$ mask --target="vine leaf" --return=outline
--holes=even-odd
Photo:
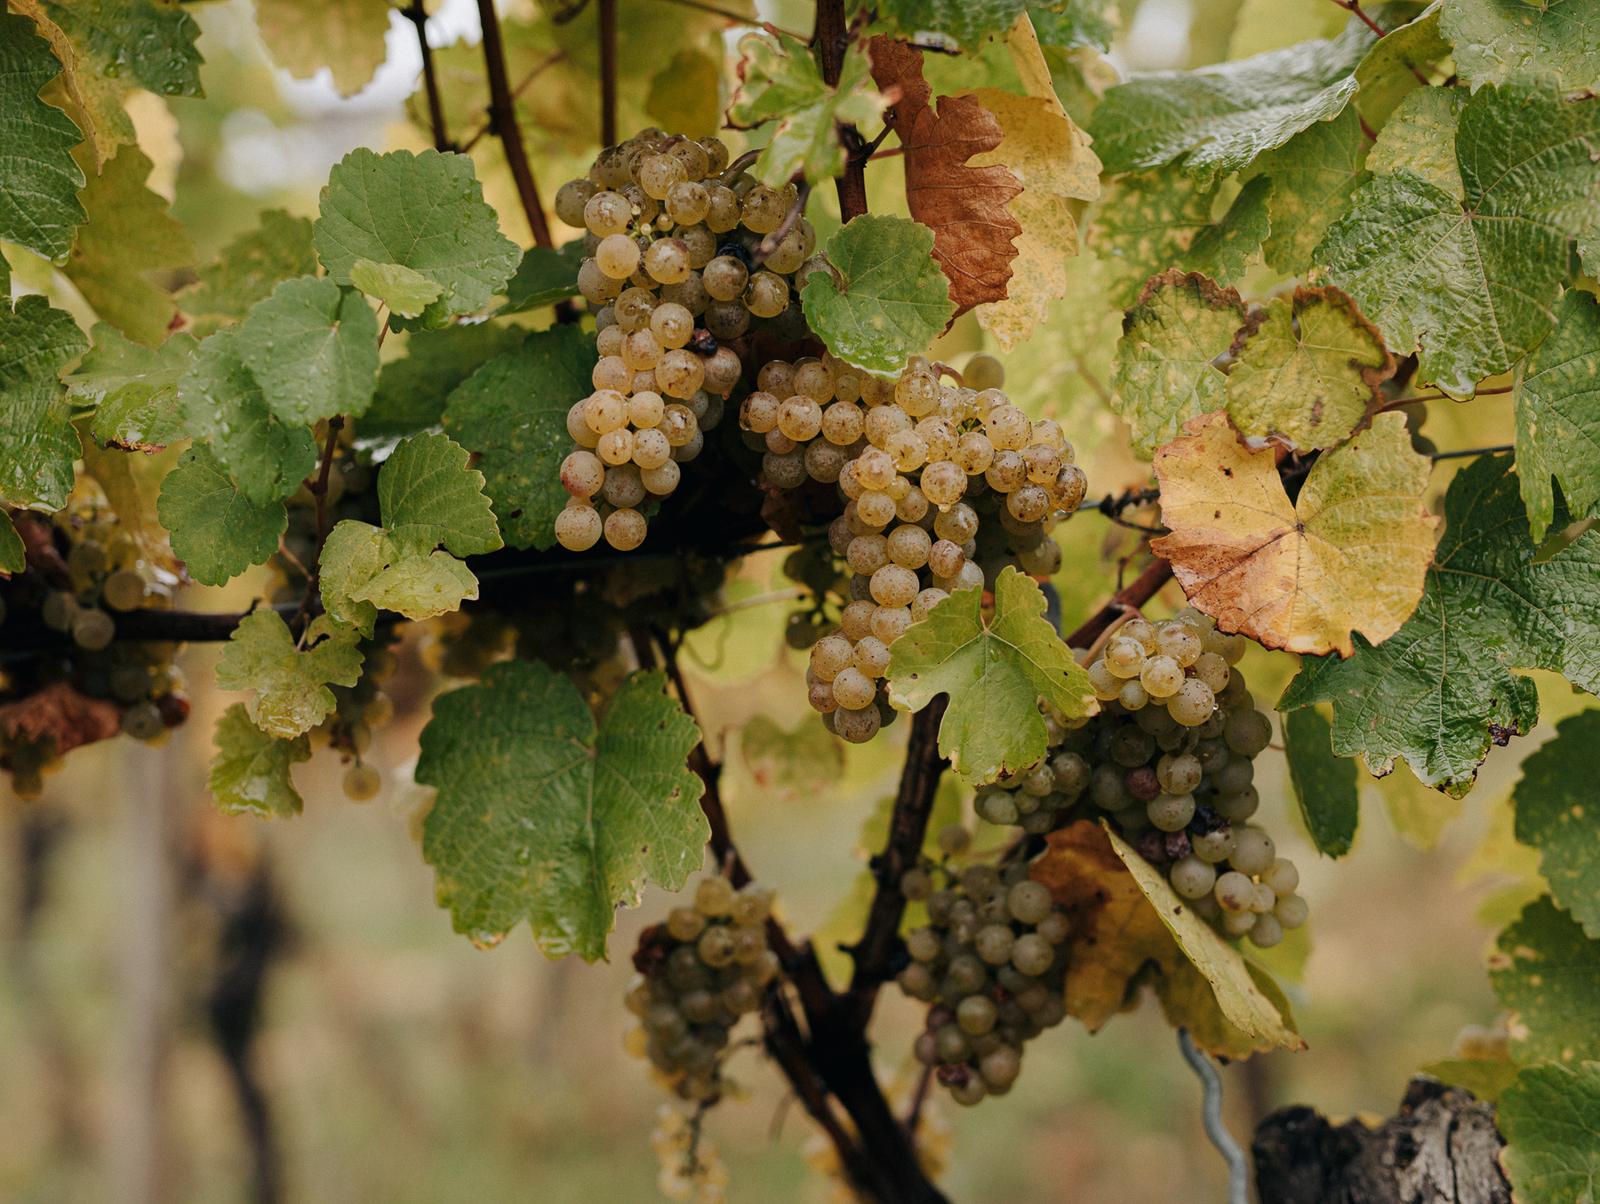
[[[1467,91],[1453,88],[1426,88],[1413,93],[1401,103],[1379,133],[1366,162],[1373,175],[1390,175],[1403,172],[1420,177],[1458,199],[1465,198],[1465,188],[1457,158],[1456,143],[1461,112],[1468,99]]]
[[[1023,182],[1009,164],[992,160],[985,165],[968,161],[999,149],[1005,135],[1000,121],[981,95],[943,96],[934,108],[931,88],[923,78],[923,52],[903,42],[881,36],[871,41],[872,74],[882,92],[896,98],[890,106],[891,121],[902,149],[907,205],[912,217],[933,231],[933,254],[949,282],[949,295],[958,315],[979,304],[1003,301],[1013,276],[1012,263],[1020,251],[1013,242],[1022,236],[1024,227],[1008,206],[1023,193]],[[1012,114],[1021,134],[1021,116]]]
[[[427,306],[418,322],[423,326],[438,327],[454,316],[481,311],[506,285],[521,260],[518,248],[500,232],[496,211],[484,201],[471,158],[429,150],[416,154],[401,150],[381,155],[359,147],[334,166],[320,196],[320,214],[314,225],[314,244],[324,266],[338,284],[351,285],[354,265],[361,259],[407,267],[441,287],[441,297]]]
[[[405,266],[391,263],[379,263],[363,258],[355,261],[351,268],[352,284],[366,295],[386,305],[395,314],[408,318],[418,318],[429,304],[439,299],[443,291],[439,284]]]
[[[21,296],[9,307],[0,302],[0,503],[52,512],[64,508],[75,481],[74,463],[80,454],[79,436],[69,421],[69,408],[58,372],[87,349],[87,341],[69,314],[51,307],[43,296]]]
[[[154,451],[186,436],[178,393],[178,383],[193,363],[199,345],[189,333],[176,332],[154,349],[129,340],[108,323],[98,323],[91,332],[92,347],[66,379],[73,403],[94,408],[89,429],[98,443],[127,450]]]
[[[1065,1009],[1093,1032],[1133,1003],[1143,983],[1150,980],[1170,1023],[1189,1028],[1198,1045],[1219,1056],[1242,1058],[1255,1051],[1282,1047],[1303,1048],[1287,1004],[1270,977],[1242,957],[1171,893],[1163,878],[1125,845],[1094,821],[1080,820],[1047,836],[1048,848],[1030,867],[1031,876],[1045,885],[1073,920],[1064,997]]]
[[[1593,788],[1600,765],[1600,712],[1586,710],[1559,723],[1555,738],[1543,745],[1522,763],[1522,776],[1514,791],[1516,841],[1541,851],[1540,869],[1557,904],[1570,912],[1592,938],[1600,940],[1600,819],[1593,804]]]
[[[26,548],[12,518],[8,512],[0,509],[0,573],[15,574],[23,572],[26,567]]]
[[[1463,80],[1476,89],[1482,85],[1515,82],[1547,86],[1566,94],[1600,90],[1600,9],[1592,3],[1506,3],[1502,0],[1446,0],[1440,18],[1442,34],[1453,44],[1456,69]]]
[[[1377,404],[1379,384],[1393,374],[1395,365],[1377,329],[1361,315],[1351,298],[1335,289],[1297,287],[1291,298],[1278,296],[1253,313],[1235,337],[1232,353],[1236,360],[1224,385],[1228,413],[1238,431],[1254,437],[1278,436],[1300,451],[1328,447],[1345,439]]]
[[[748,129],[774,122],[770,139],[751,169],[753,175],[773,187],[782,187],[798,172],[813,186],[843,173],[846,155],[838,134],[839,125],[862,125],[876,120],[884,108],[884,98],[871,88],[871,64],[859,45],[853,42],[846,49],[837,87],[830,87],[823,79],[818,61],[804,42],[786,33],[748,33],[740,40],[739,85],[728,108],[728,121],[733,128]]]
[[[719,100],[722,78],[722,60],[700,49],[686,47],[678,50],[651,78],[644,103],[645,111],[660,127],[695,137],[713,136],[721,123],[722,115]]]
[[[1307,707],[1282,714],[1281,721],[1291,782],[1305,825],[1318,851],[1335,859],[1349,852],[1356,832],[1359,816],[1359,800],[1356,768],[1352,759],[1334,756],[1331,746],[1331,725],[1317,708]]]
[[[1257,157],[1252,170],[1272,180],[1272,190],[1267,207],[1270,231],[1263,244],[1265,262],[1274,270],[1289,276],[1300,273],[1331,223],[1346,210],[1355,191],[1368,177],[1366,166],[1371,145],[1361,130],[1361,120],[1354,108],[1347,108],[1334,119],[1311,125],[1282,146]],[[1448,92],[1443,89],[1424,89],[1418,95]],[[1390,127],[1386,126],[1379,136],[1381,141]]]
[[[1272,185],[1268,178],[1258,176],[1243,186],[1220,217],[1197,230],[1183,257],[1183,267],[1203,273],[1222,283],[1230,283],[1242,276],[1249,262],[1261,248],[1270,231],[1269,207]]]
[[[951,700],[939,730],[939,750],[968,783],[983,784],[1033,764],[1046,752],[1047,734],[1039,703],[1040,698],[1070,719],[1088,714],[1092,697],[1087,675],[1044,615],[1045,597],[1033,579],[1008,566],[995,582],[993,619],[986,627],[981,618],[981,588],[957,591],[895,641],[888,677],[892,702],[898,708],[917,711],[943,692]]]
[[[469,453],[443,433],[416,435],[401,443],[380,469],[377,485],[382,528],[349,518],[336,524],[322,550],[320,579],[324,606],[330,616],[371,636],[378,608],[392,610],[416,621],[458,609],[463,601],[478,597],[477,579],[458,557],[485,553],[503,546],[480,471],[468,467]]]
[[[1134,450],[1145,457],[1177,436],[1187,421],[1223,406],[1226,377],[1214,362],[1227,351],[1247,312],[1235,289],[1223,289],[1203,275],[1171,269],[1149,280],[1124,319],[1122,336],[1117,346],[1112,382],[1112,409],[1130,425]]]
[[[327,615],[318,616],[309,626],[299,647],[283,618],[273,609],[258,609],[243,617],[224,646],[217,668],[217,684],[225,689],[255,691],[245,705],[250,718],[264,733],[287,740],[308,732],[334,712],[337,703],[329,685],[354,686],[359,678],[363,658],[354,629],[336,627]]]
[[[1094,209],[1087,240],[1092,250],[1107,265],[1111,279],[1110,300],[1118,306],[1132,306],[1151,276],[1185,262],[1189,248],[1211,224],[1211,216],[1219,194],[1218,182],[1214,177],[1192,175],[1172,166],[1151,172],[1124,175],[1111,183]]]
[[[414,331],[403,335],[405,355],[382,363],[373,402],[356,424],[356,445],[380,460],[390,454],[398,439],[439,426],[449,394],[487,361],[497,355],[515,349],[526,333],[515,327],[491,323],[455,324],[437,331]]]
[[[507,301],[497,313],[504,314],[523,312],[555,303],[578,294],[577,275],[584,257],[583,242],[579,239],[564,244],[559,250],[537,247],[528,249],[511,280],[506,284]]]
[[[209,770],[208,786],[219,809],[228,814],[249,814],[265,818],[295,816],[303,810],[303,800],[292,782],[292,765],[311,759],[310,739],[304,735],[285,740],[267,734],[255,725],[242,703],[229,705],[218,721],[214,736],[216,751]]]
[[[559,481],[559,464],[568,445],[565,416],[572,405],[592,392],[591,373],[597,359],[594,340],[572,325],[562,325],[528,335],[520,346],[489,359],[450,394],[443,416],[444,429],[477,456],[502,534],[512,547],[545,549],[554,545],[554,520],[568,498]]]
[[[1518,919],[1500,933],[1489,962],[1491,984],[1503,1008],[1510,1012],[1511,1055],[1519,1063],[1600,1061],[1600,945],[1546,895],[1526,905]]]
[[[245,496],[260,504],[291,496],[316,464],[318,450],[307,426],[285,424],[270,410],[260,387],[242,359],[238,330],[224,329],[202,341],[193,364],[178,385],[185,426],[198,442],[205,442]]]
[[[1055,93],[1050,73],[1030,20],[1024,15],[1007,35],[1006,43],[1027,95],[986,88],[974,94],[999,122],[1003,135],[1001,146],[974,157],[972,167],[1004,164],[1020,179],[1024,190],[1009,203],[1010,212],[1022,226],[1015,253],[1029,269],[1021,274],[1013,273],[1004,298],[978,305],[978,322],[1007,351],[1031,335],[1045,317],[1051,301],[1064,297],[1067,291],[1065,260],[1079,252],[1079,234],[1074,202],[1092,202],[1100,196],[1100,163],[1083,131],[1068,116]]]
[[[1398,350],[1419,352],[1419,377],[1454,395],[1468,396],[1480,379],[1509,369],[1548,334],[1555,323],[1552,311],[1567,266],[1569,242],[1592,225],[1600,200],[1600,175],[1593,170],[1592,148],[1600,139],[1600,97],[1567,104],[1554,97],[1484,87],[1463,106],[1454,150],[1464,191],[1460,197],[1408,169],[1376,176],[1357,192],[1351,211],[1331,227],[1314,255],[1331,281],[1348,291]]]
[[[986,38],[1010,29],[1028,7],[1028,0],[886,0],[876,6],[877,19],[906,39],[913,39],[918,33],[935,32],[943,34],[969,49],[975,48]]]
[[[1590,294],[1575,290],[1567,292],[1557,309],[1556,329],[1518,369],[1515,386],[1517,473],[1533,539],[1540,542],[1550,527],[1555,507],[1551,478],[1560,484],[1563,498],[1573,516],[1586,518],[1600,501],[1600,354],[1600,303]]]
[[[167,201],[144,184],[153,164],[137,146],[125,146],[105,163],[99,175],[91,177],[79,195],[88,217],[80,228],[63,270],[97,314],[136,341],[153,347],[163,341],[176,314],[176,305],[168,294],[150,282],[148,274],[190,264],[195,254],[186,230],[172,217]]]
[[[328,69],[339,96],[350,97],[363,90],[386,59],[385,37],[391,6],[384,0],[257,0],[256,13],[261,36],[274,62],[296,78],[306,79]]]
[[[1337,38],[1316,40],[1195,71],[1150,73],[1108,89],[1089,126],[1106,171],[1117,173],[1176,162],[1190,169],[1237,170],[1248,166],[1259,154],[1283,145],[1304,129],[1337,116],[1357,91],[1355,71],[1376,39],[1354,18]]]
[[[1381,127],[1405,98],[1433,82],[1443,82],[1437,65],[1451,56],[1452,48],[1440,31],[1440,4],[1429,2],[1419,14],[1417,3],[1384,4],[1368,10],[1389,31],[1373,45],[1355,72],[1359,87],[1355,104],[1370,126]]]
[[[741,760],[752,781],[765,797],[794,800],[809,798],[837,782],[844,769],[844,746],[822,726],[805,718],[790,728],[783,728],[768,715],[756,715],[740,728],[738,740]]]
[[[157,512],[160,523],[170,534],[174,553],[184,561],[190,576],[200,584],[221,586],[253,565],[265,563],[276,550],[287,527],[287,513],[281,501],[255,502],[242,494],[208,449],[202,446],[188,449],[162,480]]]
[[[67,114],[38,98],[41,89],[61,73],[61,66],[29,18],[20,14],[0,12],[0,143],[7,151],[0,163],[0,240],[21,245],[57,263],[64,259],[72,245],[74,231],[87,217],[77,194],[86,178],[71,153],[83,136]]]
[[[603,956],[617,906],[637,906],[644,880],[674,891],[699,867],[709,828],[698,804],[704,784],[684,763],[701,736],[697,726],[666,693],[660,672],[634,674],[619,688],[598,724],[573,682],[539,662],[513,661],[493,665],[478,684],[445,694],[434,703],[432,719],[422,733],[415,780],[438,790],[422,829],[423,857],[437,872],[437,898],[451,911],[454,927],[484,948],[496,944],[525,919],[541,949],[552,958],[575,952],[591,962]]]
[[[68,17],[71,11],[48,6],[40,0],[14,0],[7,9],[33,20],[37,34],[47,42],[61,72],[45,90],[50,106],[60,108],[82,132],[83,140],[92,152],[96,169],[115,153],[117,146],[135,140],[136,130],[122,103],[126,89],[102,74],[104,64],[95,64],[87,46],[81,46],[56,20]]]
[[[1328,700],[1334,707],[1334,750],[1344,757],[1361,753],[1374,773],[1386,773],[1398,756],[1408,762],[1422,783],[1465,795],[1490,745],[1529,731],[1538,719],[1538,698],[1533,683],[1513,669],[1543,669],[1558,672],[1589,693],[1600,692],[1600,602],[1592,587],[1600,568],[1600,533],[1588,531],[1547,557],[1536,560],[1510,456],[1481,456],[1452,480],[1444,502],[1446,525],[1420,604],[1401,629],[1376,648],[1358,636],[1354,657],[1305,660],[1278,705],[1283,711]],[[1568,522],[1564,510],[1558,507],[1556,525]]]
[[[259,228],[240,235],[227,245],[217,260],[197,270],[198,282],[177,296],[177,302],[199,336],[207,335],[222,326],[244,319],[255,305],[266,298],[278,284],[291,278],[315,274],[317,263],[312,243],[312,221],[278,210],[263,211]]]
[[[910,355],[921,352],[945,327],[954,313],[946,279],[932,257],[933,233],[927,227],[909,219],[868,214],[856,217],[838,230],[828,242],[825,255],[842,278],[842,287],[829,272],[815,272],[802,290],[803,309],[808,325],[836,357],[881,376],[901,372]]]
[[[1369,429],[1316,460],[1294,503],[1289,500],[1270,450],[1252,451],[1241,444],[1223,413],[1193,419],[1182,437],[1158,451],[1154,465],[1161,492],[1162,519],[1171,532],[1151,542],[1152,551],[1168,559],[1191,604],[1216,618],[1222,630],[1242,633],[1269,648],[1305,653],[1353,653],[1352,631],[1379,643],[1394,634],[1416,607],[1433,553],[1434,518],[1423,503],[1432,462],[1413,450],[1403,414],[1378,415]]]
[[[1588,1062],[1573,1066],[1551,1063],[1525,1068],[1502,1094],[1497,1107],[1496,1120],[1508,1144],[1500,1156],[1512,1184],[1515,1199],[1524,1204],[1568,1204],[1592,1195],[1595,1182],[1600,1181],[1600,1063]]]
[[[121,93],[137,85],[161,96],[196,97],[204,95],[199,71],[204,60],[195,45],[201,30],[189,12],[158,0],[43,0],[43,6],[80,49],[93,73],[119,80]]]
[[[254,307],[237,333],[235,347],[271,411],[289,425],[308,424],[339,415],[359,416],[369,405],[375,389],[379,363],[377,319],[365,298],[357,291],[341,288],[330,279],[308,276],[285,281]]]

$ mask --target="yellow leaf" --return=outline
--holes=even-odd
[[[384,0],[257,0],[256,7],[260,32],[275,64],[297,78],[311,78],[324,68],[329,69],[336,89],[341,96],[353,96],[365,87],[386,58],[385,34],[389,26],[390,5]]]
[[[1394,633],[1412,612],[1422,593],[1437,521],[1422,504],[1432,463],[1412,449],[1403,414],[1379,414],[1370,428],[1317,460],[1294,503],[1288,499],[1271,450],[1253,451],[1241,445],[1225,413],[1215,412],[1189,421],[1183,435],[1158,451],[1154,465],[1161,491],[1162,516],[1171,533],[1152,542],[1152,550],[1169,560],[1192,605],[1216,618],[1221,630],[1243,633],[1267,647],[1305,653],[1352,652],[1351,631],[1358,631],[1375,645]]]
[[[11,9],[33,20],[41,37],[45,39],[62,68],[61,75],[46,88],[46,98],[63,108],[80,128],[93,151],[97,170],[114,154],[118,144],[134,140],[134,129],[122,107],[123,87],[97,73],[90,64],[83,62],[72,39],[46,12],[38,0],[14,0]]]
[[[1024,341],[1045,316],[1050,301],[1066,294],[1065,258],[1078,252],[1077,222],[1073,203],[1098,199],[1100,164],[1085,133],[1075,125],[1059,103],[1029,17],[1023,13],[1005,40],[1027,95],[1021,96],[989,87],[972,93],[999,122],[1004,136],[998,148],[972,157],[970,166],[1004,165],[1020,179],[1024,190],[1006,206],[1023,228],[1016,240],[1018,270],[1011,275],[1006,298],[977,306],[978,323],[1007,351]]]

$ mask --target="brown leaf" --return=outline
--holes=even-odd
[[[908,208],[915,219],[935,231],[934,255],[947,277],[957,316],[976,305],[1005,299],[1022,227],[1006,206],[1024,190],[1019,179],[1006,165],[966,166],[970,158],[997,149],[1004,135],[1000,124],[976,96],[943,96],[934,108],[931,89],[922,75],[922,52],[902,42],[880,35],[869,46],[874,81],[885,95],[899,95],[888,113],[902,147]]]
[[[116,736],[120,729],[120,709],[110,701],[87,697],[67,682],[57,682],[24,699],[0,705],[0,731],[8,741],[49,745],[58,757],[79,746]]]

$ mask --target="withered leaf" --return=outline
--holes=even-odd
[[[120,710],[113,702],[84,695],[67,682],[56,682],[23,699],[0,705],[0,730],[9,742],[48,746],[58,757],[79,746],[111,738],[120,731]]]

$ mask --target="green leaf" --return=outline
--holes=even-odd
[[[597,359],[593,339],[574,326],[562,325],[529,335],[519,348],[492,358],[449,395],[442,424],[464,447],[476,454],[503,537],[512,547],[545,549],[554,545],[554,519],[568,498],[559,481],[559,464],[569,446],[565,416],[572,405],[592,392],[591,372]]]
[[[1152,172],[1126,175],[1109,185],[1095,209],[1087,240],[1109,271],[1111,287],[1109,301],[1122,308],[1133,304],[1149,277],[1182,263],[1189,248],[1211,224],[1211,216],[1219,191],[1216,179],[1193,176],[1175,167]]]
[[[836,357],[878,375],[899,374],[910,355],[922,352],[944,328],[954,312],[945,275],[932,257],[933,231],[907,218],[864,215],[852,219],[829,239],[826,256],[844,280],[842,292],[828,272],[815,273],[802,291],[803,310],[808,323]]]
[[[385,39],[392,7],[386,0],[256,0],[256,13],[261,37],[276,64],[297,78],[311,78],[326,68],[339,95],[349,97],[363,90],[387,57]]]
[[[1471,1092],[1480,1099],[1494,1103],[1518,1074],[1516,1065],[1507,1058],[1450,1058],[1422,1064],[1420,1071],[1447,1084],[1460,1087]]]
[[[1512,670],[1543,669],[1559,672],[1590,694],[1600,691],[1600,597],[1592,587],[1600,570],[1600,533],[1589,531],[1547,558],[1536,562],[1510,456],[1482,456],[1454,478],[1445,499],[1446,528],[1418,608],[1397,633],[1375,648],[1358,634],[1353,657],[1307,658],[1278,705],[1282,711],[1329,700],[1334,706],[1333,748],[1340,756],[1363,755],[1373,772],[1386,773],[1397,757],[1405,758],[1422,782],[1458,796],[1466,793],[1492,742],[1530,731],[1538,717],[1538,699],[1533,683]]]
[[[1586,936],[1583,928],[1545,896],[1527,905],[1518,919],[1500,933],[1490,963],[1490,979],[1501,1006],[1510,1012],[1511,1057],[1518,1063],[1600,1061],[1600,943]]]
[[[1458,199],[1465,197],[1465,188],[1457,158],[1456,146],[1461,112],[1469,97],[1464,90],[1452,88],[1426,88],[1413,93],[1402,102],[1380,132],[1368,158],[1368,168],[1379,176],[1406,173],[1419,177]]]
[[[298,647],[283,618],[271,609],[257,609],[240,621],[224,647],[217,668],[217,682],[223,689],[255,691],[246,706],[250,719],[265,733],[288,740],[312,729],[334,712],[337,703],[329,685],[354,686],[359,678],[363,657],[355,630],[335,628],[327,616],[318,616],[306,630],[303,647]]]
[[[1600,712],[1589,710],[1563,720],[1557,727],[1556,738],[1542,745],[1522,763],[1522,776],[1512,797],[1516,808],[1515,833],[1517,841],[1541,851],[1540,869],[1557,904],[1569,911],[1591,936],[1600,939],[1600,817],[1594,804],[1594,787],[1600,767]]]
[[[437,873],[436,898],[452,912],[454,927],[484,947],[498,942],[519,922],[526,919],[539,946],[549,957],[575,953],[591,961],[603,956],[617,906],[635,906],[646,878],[666,890],[678,889],[699,866],[709,828],[697,804],[704,786],[684,763],[701,736],[695,724],[666,693],[661,673],[635,674],[618,689],[599,725],[571,681],[539,663],[512,661],[491,666],[481,684],[454,691],[435,700],[432,719],[422,733],[415,780],[439,790],[422,828],[423,856]]]
[[[23,572],[26,567],[26,549],[9,513],[0,509],[0,572],[14,574]]]
[[[1436,65],[1450,57],[1451,48],[1440,32],[1440,5],[1431,2],[1420,14],[1407,21],[1408,16],[1417,12],[1418,5],[1394,4],[1369,9],[1388,30],[1371,48],[1355,72],[1359,89],[1354,103],[1370,126],[1381,127],[1402,101],[1430,81],[1441,81]]]
[[[469,452],[443,434],[422,434],[406,440],[385,463],[378,477],[379,508],[386,528],[398,541],[418,549],[442,545],[458,556],[483,554],[503,546],[489,501],[483,492],[485,476],[468,465]]]
[[[154,347],[165,338],[178,308],[166,291],[150,282],[149,275],[192,263],[194,252],[186,231],[172,216],[167,201],[144,185],[153,165],[137,146],[124,146],[85,185],[79,196],[88,216],[79,232],[63,271],[99,315],[134,340]]]
[[[187,11],[175,4],[149,0],[44,0],[44,9],[87,54],[97,74],[118,79],[125,74],[129,80],[158,95],[190,97],[203,96],[199,70],[203,60],[195,44],[201,30]]]
[[[1600,1064],[1590,1062],[1573,1067],[1551,1064],[1525,1068],[1501,1096],[1497,1110],[1497,1122],[1508,1143],[1501,1155],[1518,1204],[1578,1204],[1593,1200],[1600,1181]]]
[[[0,12],[0,144],[6,151],[0,162],[0,240],[21,245],[57,263],[64,259],[72,245],[74,229],[87,217],[77,194],[86,177],[70,153],[83,137],[76,124],[61,111],[39,100],[39,90],[61,73],[61,67],[44,39],[36,35],[34,22],[21,14]]]
[[[1331,749],[1331,725],[1316,708],[1308,707],[1282,714],[1281,719],[1290,776],[1300,812],[1315,846],[1322,854],[1337,858],[1349,852],[1360,819],[1356,767],[1352,760],[1335,756]]]
[[[1354,72],[1375,40],[1371,32],[1354,19],[1337,38],[1308,41],[1295,46],[1189,72],[1162,72],[1139,76],[1109,89],[1089,124],[1095,148],[1107,172],[1115,173],[1179,162],[1191,170],[1203,168],[1242,169],[1262,153],[1282,145],[1317,122],[1335,118],[1358,89]]]
[[[644,104],[646,113],[661,127],[693,137],[713,136],[721,123],[720,89],[722,66],[720,60],[700,49],[682,48],[651,78]]]
[[[374,632],[378,608],[372,601],[357,597],[371,581],[387,568],[391,560],[401,555],[383,529],[361,521],[346,519],[335,524],[324,543],[319,557],[319,587],[324,610],[336,623],[356,629],[369,638]]]
[[[358,259],[351,267],[352,284],[364,294],[387,305],[392,312],[402,317],[413,318],[420,316],[426,307],[439,298],[443,290],[438,284],[407,267],[396,264],[379,264],[367,259]]]
[[[154,450],[187,436],[177,392],[180,380],[194,362],[199,344],[189,334],[178,332],[153,349],[127,339],[111,325],[100,322],[91,333],[93,346],[67,379],[73,403],[95,407],[90,429],[95,439],[103,445],[135,450]]]
[[[209,333],[220,326],[243,319],[258,302],[265,299],[280,282],[298,276],[312,275],[316,270],[316,257],[312,245],[312,221],[275,209],[262,212],[260,227],[231,241],[216,261],[198,270],[198,283],[178,296],[179,306],[190,318],[199,333]]]
[[[1522,497],[1526,507],[1534,540],[1543,540],[1554,515],[1553,477],[1560,485],[1564,501],[1574,517],[1588,517],[1600,500],[1600,304],[1592,294],[1569,290],[1557,308],[1557,328],[1518,369],[1515,388],[1517,464]]]
[[[906,40],[914,40],[917,34],[931,32],[943,34],[969,49],[976,48],[985,38],[1006,32],[1029,7],[1027,0],[885,0],[875,6],[877,19]]]
[[[1249,260],[1257,254],[1270,232],[1269,207],[1272,185],[1268,178],[1259,176],[1246,183],[1221,218],[1199,230],[1184,256],[1183,263],[1189,270],[1200,272],[1222,283],[1230,283],[1243,275]]]
[[[746,772],[764,796],[800,801],[833,786],[842,775],[844,767],[844,744],[832,736],[825,727],[806,716],[791,728],[785,728],[769,716],[758,713],[738,729],[739,754]]]
[[[270,410],[259,386],[241,358],[238,332],[229,328],[212,335],[201,343],[193,365],[178,384],[186,428],[198,441],[207,442],[219,463],[232,475],[242,494],[259,504],[284,498],[295,492],[317,463],[317,448],[307,426],[285,424]]]
[[[1475,89],[1483,85],[1517,82],[1546,86],[1567,93],[1600,90],[1600,7],[1591,0],[1542,0],[1445,0],[1441,17],[1441,32],[1453,43],[1455,67],[1462,79]]]
[[[351,270],[360,258],[407,267],[440,286],[443,295],[424,310],[421,324],[436,327],[452,316],[480,311],[508,282],[521,259],[517,247],[500,232],[497,215],[485,201],[470,158],[455,154],[397,151],[382,155],[360,147],[335,165],[321,194],[320,213],[314,228],[314,243],[326,271],[340,284],[352,284]]]
[[[1145,458],[1177,436],[1188,419],[1222,408],[1227,377],[1213,363],[1227,351],[1247,312],[1236,290],[1221,288],[1202,275],[1172,269],[1152,278],[1124,319],[1112,381],[1112,408],[1131,426],[1134,450]]]
[[[1315,254],[1331,281],[1348,291],[1398,351],[1419,350],[1419,376],[1456,395],[1467,396],[1480,379],[1506,370],[1541,341],[1554,325],[1552,309],[1567,269],[1569,241],[1584,229],[1600,201],[1600,178],[1590,156],[1600,137],[1600,98],[1565,105],[1557,99],[1484,88],[1465,104],[1455,148],[1465,193],[1461,198],[1409,171],[1377,176],[1357,193],[1351,211],[1331,227]]]
[[[355,426],[357,446],[378,456],[389,454],[397,440],[439,425],[448,395],[486,361],[517,346],[526,333],[518,328],[487,323],[453,325],[437,331],[415,331],[403,335],[405,356],[382,363],[374,400]],[[398,337],[391,333],[390,344]]]
[[[1301,274],[1330,224],[1348,208],[1352,194],[1367,178],[1365,167],[1370,145],[1362,131],[1356,110],[1347,107],[1337,118],[1312,125],[1279,148],[1257,157],[1253,169],[1271,179],[1273,186],[1268,208],[1270,231],[1263,248],[1267,265],[1281,274]]]
[[[732,126],[747,129],[775,121],[770,140],[751,169],[755,176],[773,187],[780,187],[798,172],[813,185],[839,175],[844,171],[845,153],[837,131],[841,124],[865,125],[879,118],[885,103],[872,85],[870,63],[860,44],[852,41],[846,50],[837,87],[829,87],[823,80],[819,63],[806,43],[785,33],[746,34],[740,41],[739,86],[727,111]]]
[[[1285,1004],[1269,997],[1249,962],[1173,891],[1163,872],[1154,868],[1107,825],[1103,825],[1113,848],[1186,958],[1210,986],[1224,1018],[1248,1037],[1269,1048],[1303,1049],[1305,1044],[1293,1027]]]
[[[307,424],[338,415],[360,416],[369,404],[375,390],[379,360],[377,319],[361,293],[341,288],[330,279],[307,276],[283,282],[266,299],[258,303],[238,331],[235,347],[253,376],[270,410],[288,424]]]
[[[981,618],[982,589],[959,590],[895,641],[888,677],[892,702],[898,709],[920,710],[943,692],[950,700],[939,730],[939,752],[950,758],[955,771],[971,784],[983,784],[1030,766],[1046,753],[1047,736],[1039,704],[1041,698],[1069,718],[1087,714],[1092,696],[1086,673],[1044,616],[1045,597],[1034,580],[1008,566],[995,583],[993,619],[986,627]]]
[[[219,718],[214,736],[217,751],[210,768],[208,786],[220,810],[229,814],[251,814],[263,818],[292,816],[300,813],[304,802],[292,782],[291,765],[309,760],[311,755],[308,736],[303,735],[285,740],[268,735],[255,725],[243,704],[234,703]]]
[[[1378,401],[1378,387],[1395,369],[1378,330],[1361,315],[1349,297],[1335,289],[1297,288],[1291,298],[1278,296],[1253,313],[1234,341],[1235,362],[1225,382],[1228,413],[1238,431],[1251,436],[1281,435],[1299,450],[1328,447],[1345,439]]]
[[[163,480],[158,502],[158,519],[170,534],[174,553],[184,561],[191,577],[201,584],[221,586],[253,565],[264,563],[278,548],[279,539],[287,529],[287,513],[281,501],[254,502],[240,493],[208,449],[203,447],[187,450]]]
[[[506,286],[507,302],[496,312],[501,315],[524,312],[550,305],[578,294],[577,273],[585,256],[582,240],[574,240],[563,245],[559,250],[535,247],[526,251],[515,273]]]
[[[1107,5],[1101,0],[1050,0],[1046,4],[1031,0],[1027,6],[1037,39],[1042,46],[1060,50],[1071,50],[1085,47],[1104,52],[1109,49],[1115,33],[1115,26],[1106,14]]]
[[[87,341],[69,314],[50,307],[44,296],[19,297],[10,308],[0,303],[0,503],[52,512],[64,507],[75,480],[74,464],[80,453],[79,438],[69,419],[69,408],[58,372],[87,349]]]

